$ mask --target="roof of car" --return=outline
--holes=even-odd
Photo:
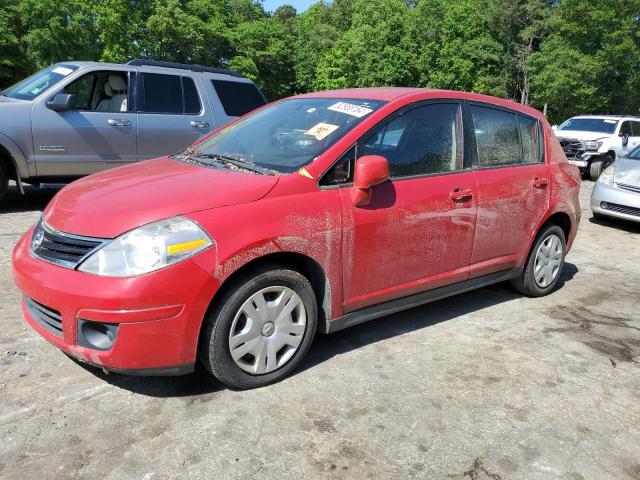
[[[587,114],[583,115],[578,115],[570,118],[577,119],[609,119],[613,120],[628,119],[633,119],[640,120],[640,117],[635,116],[631,115],[614,115],[604,114],[600,115],[596,114]]]
[[[531,107],[516,102],[511,100],[479,94],[459,91],[422,88],[394,87],[377,87],[375,88],[360,88],[333,90],[314,92],[300,95],[295,98],[344,98],[370,100],[389,101],[389,102],[412,96],[416,97],[417,102],[424,96],[426,100],[430,97],[436,98],[440,97],[461,99],[486,103],[504,107],[529,114],[541,115],[539,111]]]

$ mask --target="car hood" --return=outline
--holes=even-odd
[[[96,174],[71,183],[59,192],[45,210],[43,218],[48,225],[59,231],[88,237],[113,238],[136,227],[159,220],[196,211],[255,201],[265,196],[278,183],[278,177],[247,174],[190,164],[166,158],[137,163]]]
[[[615,183],[619,183],[629,185],[640,188],[640,159],[620,158],[615,161],[615,170],[614,179]]]
[[[573,139],[585,141],[590,140],[599,140],[611,137],[612,135],[600,132],[579,131],[563,130],[556,130],[555,132],[556,136],[560,139]]]

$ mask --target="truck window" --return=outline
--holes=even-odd
[[[221,102],[225,112],[229,116],[236,117],[241,116],[267,103],[260,92],[254,84],[250,83],[229,81],[213,79],[211,82]]]
[[[142,113],[187,114],[199,114],[201,111],[201,104],[195,84],[192,78],[176,75],[172,75],[149,73],[142,73],[144,91],[142,104],[139,109]]]

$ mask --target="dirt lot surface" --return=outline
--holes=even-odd
[[[200,372],[181,378],[138,378],[104,373],[75,363],[28,328],[20,315],[20,296],[11,279],[10,254],[15,243],[51,197],[52,191],[32,191],[22,200],[14,193],[0,209],[0,475],[6,479],[49,478],[71,479],[260,478],[297,479],[307,478],[562,479],[640,479],[640,226],[618,222],[594,223],[587,207],[592,184],[584,182],[582,196],[584,215],[574,250],[569,254],[561,289],[543,299],[525,299],[501,284],[374,321],[327,337],[318,338],[302,368],[283,383],[252,391],[230,391]]]

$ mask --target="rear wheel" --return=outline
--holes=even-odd
[[[566,250],[566,239],[563,230],[557,225],[548,223],[544,225],[536,238],[523,272],[520,277],[512,281],[513,287],[522,294],[532,297],[539,297],[549,294],[556,286],[560,279],[563,270]]]
[[[0,205],[8,192],[8,186],[9,180],[7,172],[5,167],[0,163]]]
[[[217,378],[230,387],[244,389],[264,386],[281,380],[294,370],[309,350],[316,330],[317,320],[317,304],[312,287],[306,277],[292,270],[277,268],[262,270],[238,281],[222,295],[217,305],[207,318],[201,337],[199,356],[206,368]]]

